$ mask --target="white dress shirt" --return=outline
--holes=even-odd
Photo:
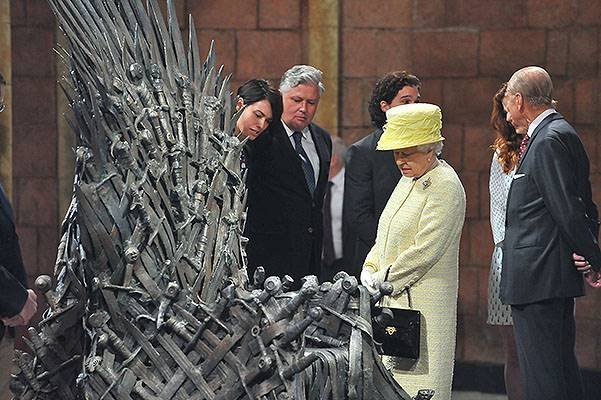
[[[332,234],[335,258],[338,259],[343,257],[342,225],[343,200],[344,194],[344,190],[345,170],[343,167],[335,176],[330,179],[332,183],[330,200],[331,212]]]
[[[542,121],[545,118],[549,115],[557,112],[554,108],[549,108],[537,116],[530,124],[527,131],[527,136],[531,137],[534,131]]]
[[[307,127],[301,131],[302,135],[301,144],[304,150],[308,157],[313,169],[315,181],[316,187],[319,175],[319,165],[320,167],[319,157],[314,143],[312,137],[309,127]],[[291,130],[282,120],[282,124],[285,130],[292,145],[293,149],[296,149],[294,138],[292,136],[295,131]]]

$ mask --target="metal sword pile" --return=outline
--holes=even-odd
[[[68,45],[57,50],[69,71],[61,82],[72,111],[68,118],[77,140],[73,198],[62,226],[54,277],[42,276],[35,283],[50,305],[37,328],[29,328],[28,352],[18,352],[16,360],[21,372],[12,379],[11,388],[18,399],[102,400],[167,399],[412,399],[383,367],[371,336],[371,305],[392,289],[386,283],[374,298],[354,278],[340,272],[332,282],[319,283],[314,276],[304,277],[300,291],[290,291],[290,278],[267,277],[260,267],[249,283],[245,266],[243,227],[246,191],[240,165],[241,142],[233,135],[237,117],[233,112],[229,78],[216,68],[214,51],[201,63],[193,19],[188,20],[189,39],[186,50],[172,0],[167,2],[167,23],[163,20],[157,0],[148,0],[146,5],[137,0],[49,0]],[[431,393],[422,391],[420,399],[429,400]]]

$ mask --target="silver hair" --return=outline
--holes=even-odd
[[[550,106],[554,106],[554,101],[552,96],[553,86],[551,79],[547,71],[540,67],[536,66],[530,66],[521,69],[515,72],[507,83],[507,93],[513,94],[520,93],[528,103],[535,107]]]
[[[443,146],[443,141],[438,141],[440,142],[431,143],[420,145],[417,146],[417,151],[421,152],[426,153],[430,151],[433,151],[435,155],[439,156],[442,152]]]
[[[281,79],[279,87],[281,93],[283,93],[302,84],[309,84],[317,86],[319,88],[320,96],[326,90],[322,80],[322,72],[318,69],[312,66],[306,65],[295,65],[284,73]]]
[[[343,165],[346,164],[346,158],[348,147],[340,137],[337,137],[333,136],[332,139],[332,155],[337,155],[341,161]]]

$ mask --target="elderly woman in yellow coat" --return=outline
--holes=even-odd
[[[451,398],[451,387],[454,363],[457,307],[459,242],[465,214],[465,191],[454,169],[446,162],[437,158],[441,151],[444,138],[441,136],[442,116],[440,108],[432,104],[418,103],[391,108],[387,113],[387,123],[376,150],[394,150],[395,161],[402,173],[402,177],[393,192],[379,220],[376,242],[366,258],[361,275],[361,282],[373,293],[385,279],[393,284],[394,292],[383,300],[383,305],[392,307],[409,308],[408,293],[411,300],[411,306],[422,313],[420,347],[420,358],[410,367],[403,367],[393,358],[385,356],[384,361],[391,369],[396,379],[409,394],[425,388],[435,389],[434,400],[446,400]]]

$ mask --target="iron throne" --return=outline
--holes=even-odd
[[[373,299],[355,278],[340,272],[333,282],[318,283],[314,276],[305,277],[300,291],[289,292],[290,278],[266,277],[260,268],[249,283],[245,267],[243,227],[245,202],[244,176],[240,172],[240,154],[243,144],[233,135],[237,115],[233,114],[229,78],[216,68],[213,49],[201,64],[193,21],[190,17],[188,47],[184,46],[172,1],[167,1],[168,16],[165,24],[156,0],[80,0],[49,0],[68,45],[57,50],[70,71],[61,82],[72,110],[69,120],[78,142],[72,202],[65,218],[53,277],[41,276],[36,281],[49,306],[37,328],[29,328],[28,353],[18,352],[16,362],[22,371],[12,379],[12,389],[18,399],[89,400],[230,399],[411,399],[384,368],[372,342],[370,305],[391,288],[384,285],[380,294]]]

